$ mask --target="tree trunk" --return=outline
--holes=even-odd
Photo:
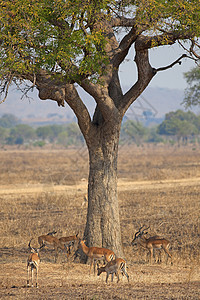
[[[117,191],[117,167],[118,147],[120,126],[113,127],[113,125],[109,124],[98,129],[98,133],[93,140],[89,147],[89,170],[88,193],[88,206],[87,221],[84,235],[87,241],[88,246],[104,247],[113,250],[117,256],[122,256],[123,252],[121,244],[121,236],[119,215],[119,211]]]

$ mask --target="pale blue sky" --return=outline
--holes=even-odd
[[[191,69],[196,66],[195,61],[187,58],[184,58],[181,65],[177,64],[172,68],[161,72],[158,72],[149,85],[149,87],[162,87],[172,89],[177,89],[184,90],[187,86],[187,84],[183,74]],[[159,47],[150,51],[150,62],[153,67],[157,68],[171,64],[173,62],[183,54],[185,53],[183,49],[177,44],[170,46]],[[132,83],[134,83],[137,77],[136,66],[134,60],[134,51],[132,47],[127,58],[128,60],[124,63],[122,65],[120,69],[120,76],[122,84],[130,87]]]

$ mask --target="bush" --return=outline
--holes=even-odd
[[[44,147],[46,143],[43,141],[37,141],[33,143],[33,146],[36,147],[41,147],[42,149],[43,145]]]

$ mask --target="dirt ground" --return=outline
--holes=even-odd
[[[200,299],[200,197],[200,150],[195,146],[179,147],[150,146],[142,147],[130,146],[120,148],[118,170],[118,189],[122,239],[124,251],[124,257],[127,261],[130,280],[128,284],[126,277],[121,276],[118,285],[115,277],[113,283],[105,283],[105,272],[100,276],[89,274],[89,265],[74,261],[71,255],[67,261],[65,253],[59,253],[58,263],[54,263],[54,251],[46,249],[41,250],[41,262],[39,272],[39,288],[26,288],[26,262],[28,255],[28,241],[33,237],[33,246],[38,247],[37,237],[54,229],[57,231],[56,237],[71,235],[77,233],[82,236],[86,220],[87,204],[85,196],[87,192],[88,158],[86,149],[48,149],[44,150],[4,149],[0,151],[1,158],[0,165],[0,293],[0,299],[196,299]],[[173,255],[173,265],[169,262],[165,264],[165,256],[162,252],[162,263],[149,263],[147,251],[137,246],[130,246],[134,234],[142,224],[150,226],[149,235],[162,235],[172,243],[170,251]]]

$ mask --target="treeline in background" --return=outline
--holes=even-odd
[[[132,120],[124,119],[121,130],[120,139],[120,145],[135,143],[138,145],[145,143],[164,143],[184,145],[189,143],[198,144],[200,143],[200,115],[197,115],[190,111],[186,112],[180,110],[167,113],[163,121],[158,125],[150,126],[146,127],[140,122]],[[84,145],[84,139],[76,122],[63,125],[54,124],[34,127],[27,124],[23,124],[21,120],[11,114],[4,114],[0,119],[0,142],[1,146],[8,145],[26,145],[43,147],[47,144],[57,144],[65,147],[76,146],[80,147]]]

